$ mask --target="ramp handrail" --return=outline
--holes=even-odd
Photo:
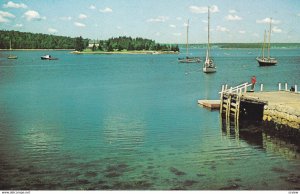
[[[219,94],[226,93],[242,93],[244,89],[244,93],[248,92],[247,91],[247,88],[253,84],[246,82],[244,83],[234,87],[226,88],[228,87],[226,83],[226,85],[222,85],[222,90],[223,91],[219,92]]]

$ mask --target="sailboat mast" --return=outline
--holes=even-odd
[[[208,5],[208,43],[207,48],[208,46],[207,50],[208,48],[207,53],[208,51],[208,58],[210,55],[210,8]]]
[[[272,18],[270,18],[270,24],[269,35],[268,39],[269,37],[268,44],[268,60],[270,57],[270,40],[271,32],[271,28]]]
[[[265,53],[264,49],[265,50],[266,36],[266,29],[264,32],[264,40],[262,48],[262,57],[264,60],[264,51]]]
[[[12,50],[11,43],[11,39],[10,42],[10,50]]]
[[[186,56],[188,56],[189,50],[188,45],[188,41],[189,27],[189,20],[188,18],[187,25],[187,30],[186,34],[187,32],[186,46]]]

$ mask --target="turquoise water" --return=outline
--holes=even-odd
[[[0,189],[65,190],[91,189],[96,190],[120,189],[125,190],[167,190],[171,189],[200,190],[237,189],[247,190],[300,189],[300,161],[299,148],[296,144],[265,132],[263,126],[248,124],[239,128],[222,123],[219,112],[207,110],[196,104],[198,99],[219,99],[218,92],[223,84],[236,85],[250,80],[252,75],[256,75],[258,84],[263,83],[265,90],[277,89],[277,82],[286,82],[299,85],[300,69],[300,49],[274,49],[271,53],[279,59],[279,65],[272,67],[259,67],[254,59],[260,51],[253,49],[216,49],[212,52],[219,72],[208,75],[201,72],[201,64],[177,64],[177,55],[73,55],[66,51],[14,51],[19,58],[15,60],[7,60],[8,52],[1,51],[0,56],[0,154],[1,159],[0,172]],[[41,61],[40,56],[48,53],[60,59],[56,61]],[[194,49],[191,53],[204,55],[205,51]]]

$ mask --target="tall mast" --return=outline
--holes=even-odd
[[[188,41],[189,27],[189,20],[188,18],[187,25],[187,33],[186,46],[186,55],[187,57],[189,52],[188,49]]]
[[[10,50],[12,50],[11,43],[11,39],[10,42]]]
[[[271,28],[272,18],[270,18],[270,24],[269,35],[268,39],[269,37],[268,44],[268,58],[270,58],[270,40],[271,32]]]
[[[264,40],[262,48],[262,57],[264,60],[264,54],[265,50],[264,52],[266,40],[266,29],[264,32]]]
[[[208,5],[208,43],[207,48],[208,50],[207,49],[208,55],[209,58],[210,54],[210,8]]]

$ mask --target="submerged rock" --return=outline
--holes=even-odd
[[[173,167],[171,167],[170,170],[171,172],[178,176],[182,176],[187,174],[186,173],[177,169]]]

